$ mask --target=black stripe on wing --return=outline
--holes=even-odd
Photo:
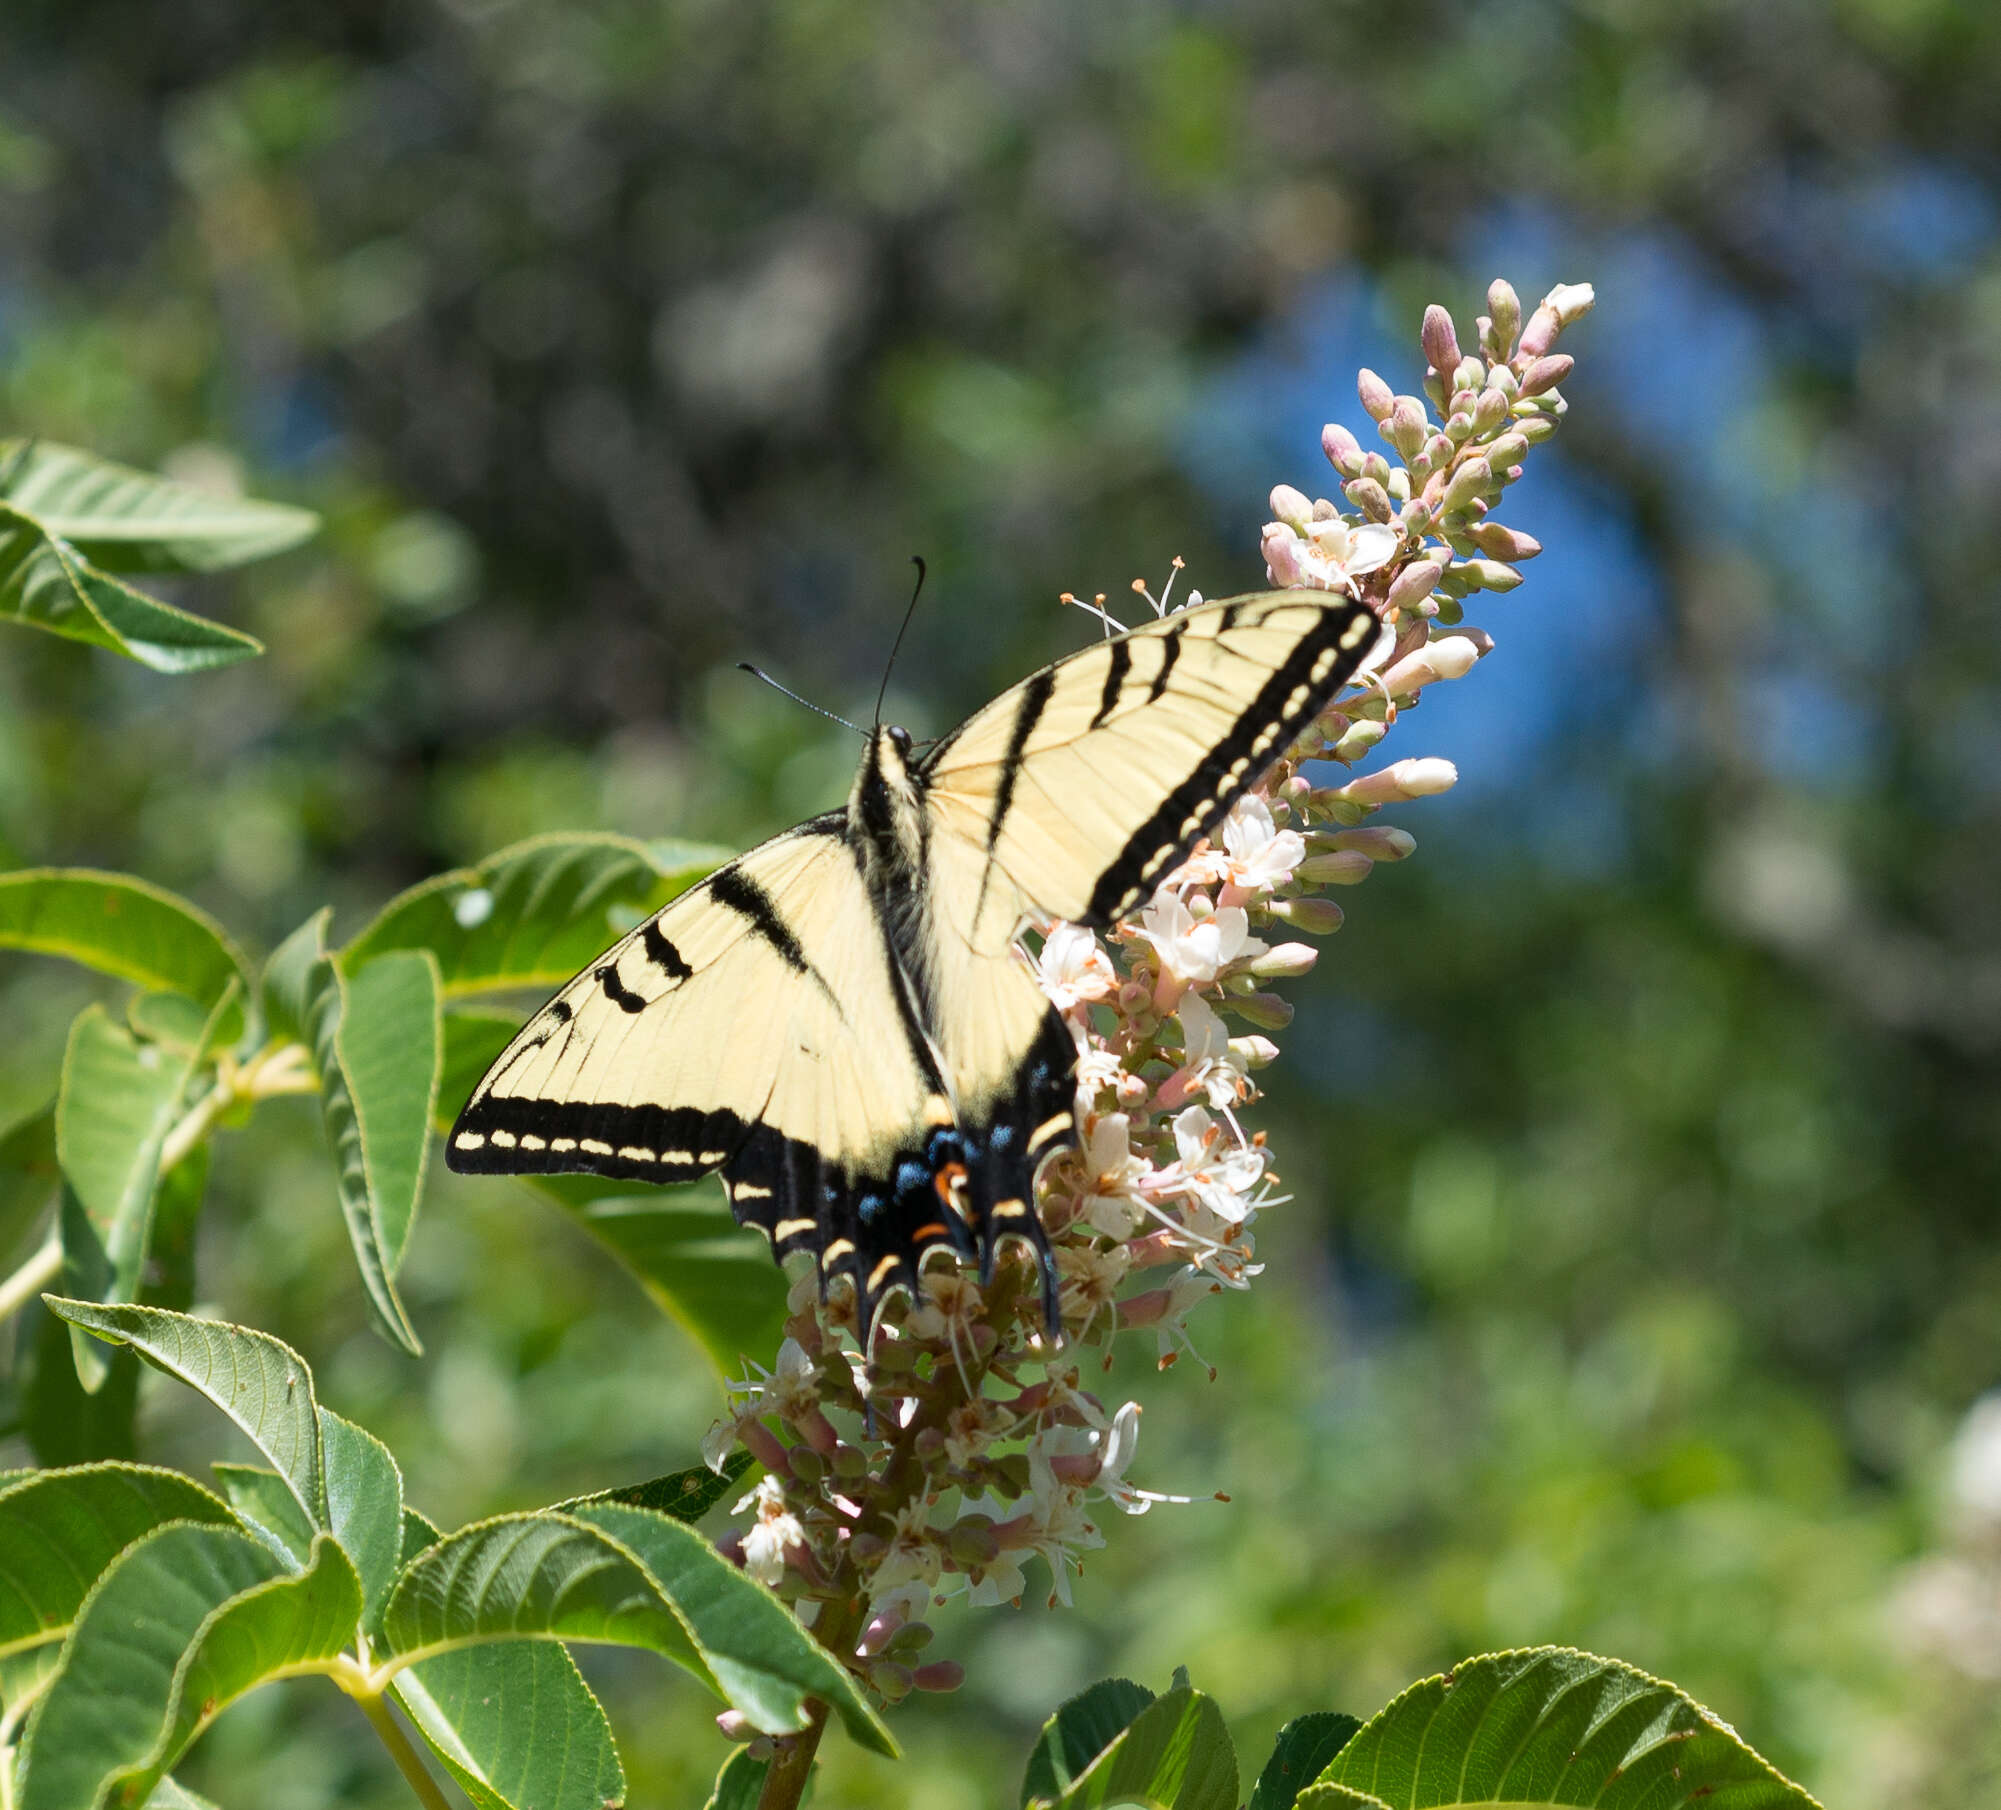
[[[616,1178],[663,1182],[690,1181],[722,1165],[740,1150],[750,1127],[736,1113],[647,1104],[636,1105],[487,1094],[476,1098],[461,1113],[446,1144],[447,1165],[458,1173],[595,1173]]]
[[[1208,833],[1349,679],[1376,643],[1376,617],[1360,604],[1344,612],[1329,609],[1185,778],[1172,788],[1098,877],[1083,922],[1103,929],[1119,918]],[[1150,697],[1158,696],[1177,643],[1169,636],[1165,663]]]

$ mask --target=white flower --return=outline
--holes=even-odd
[[[1141,913],[1140,933],[1154,946],[1164,970],[1183,984],[1214,981],[1232,961],[1264,952],[1264,944],[1249,935],[1247,912],[1237,907],[1224,907],[1198,920],[1180,897],[1163,889]]]
[[[1146,1159],[1131,1148],[1129,1115],[1116,1111],[1092,1118],[1082,1152],[1086,1186],[1078,1204],[1085,1219],[1094,1230],[1120,1240],[1130,1235],[1144,1210],[1137,1195],[1150,1167]]]
[[[1181,1083],[1176,1096],[1185,1098],[1188,1093],[1201,1091],[1216,1110],[1226,1110],[1245,1098],[1250,1088],[1242,1055],[1234,1048],[1221,1018],[1201,995],[1190,991],[1182,997],[1176,1009],[1183,1031],[1184,1062],[1175,1079]]]
[[[1246,892],[1271,892],[1289,881],[1307,852],[1304,839],[1296,830],[1277,830],[1268,802],[1255,794],[1246,794],[1223,821],[1220,830],[1220,847],[1213,842],[1185,864],[1181,874],[1202,883],[1218,881]]]
[[[1124,1474],[1136,1454],[1140,1405],[1129,1401],[1118,1410],[1102,1443],[1102,1467],[1094,1485],[1124,1512],[1130,1515],[1145,1514],[1155,1502],[1188,1504],[1193,1498],[1140,1489],[1126,1481]]]
[[[1355,593],[1355,581],[1385,564],[1401,549],[1401,531],[1381,523],[1350,523],[1337,516],[1305,524],[1304,538],[1292,525],[1282,522],[1269,523],[1263,532],[1263,551],[1274,583]]]
[[[746,1369],[757,1374],[724,1383],[727,1394],[741,1399],[730,1403],[726,1416],[713,1424],[701,1442],[702,1455],[709,1468],[721,1474],[724,1458],[737,1441],[744,1426],[773,1412],[793,1423],[818,1414],[820,1397],[815,1362],[795,1339],[788,1336],[781,1343],[775,1372],[749,1361]]]
[[[877,1594],[903,1585],[922,1584],[927,1590],[937,1584],[941,1568],[940,1554],[930,1526],[930,1503],[922,1496],[908,1503],[895,1515],[887,1549],[871,1574],[870,1589]]]
[[[768,1586],[774,1586],[783,1578],[787,1549],[804,1543],[805,1533],[800,1521],[785,1508],[782,1487],[775,1478],[767,1475],[736,1504],[732,1512],[740,1514],[755,1504],[759,1519],[741,1538],[747,1573]]]
[[[1261,1147],[1239,1143],[1202,1106],[1189,1106],[1171,1121],[1180,1159],[1150,1176],[1147,1192],[1155,1196],[1186,1195],[1230,1225],[1241,1225],[1255,1204],[1247,1195],[1261,1177],[1265,1159]]]
[[[1058,922],[1049,930],[1036,965],[1043,990],[1059,1011],[1068,1012],[1080,1005],[1105,999],[1118,989],[1118,977],[1109,958],[1091,929],[1066,922]]]

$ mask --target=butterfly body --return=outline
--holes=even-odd
[[[1380,655],[1386,636],[1365,606],[1321,592],[1276,592],[1188,609],[1043,668],[913,760],[910,735],[892,726],[871,734],[846,808],[812,820],[731,862],[630,933],[532,1018],[475,1091],[446,1145],[451,1167],[472,1172],[581,1171],[670,1183],[720,1169],[737,1219],[765,1230],[779,1256],[810,1250],[822,1273],[853,1276],[866,1338],[892,1289],[913,1288],[923,1254],[940,1244],[977,1261],[990,1279],[998,1245],[1016,1235],[1040,1257],[1046,1321],[1056,1328],[1055,1269],[1032,1196],[1039,1163],[1077,1141],[1074,1042],[1015,941],[1025,919],[1064,919],[1108,928],[1175,866],[1369,658]]]

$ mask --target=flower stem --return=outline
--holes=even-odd
[[[817,1699],[811,1703],[807,1728],[780,1740],[757,1802],[756,1810],[797,1810],[829,1719],[829,1705]],[[849,1603],[828,1603],[814,1630],[815,1637],[843,1664],[852,1652],[867,1610],[866,1602],[858,1598]]]
[[[349,1689],[349,1693],[365,1715],[425,1810],[451,1810],[450,1802],[423,1764],[415,1749],[395,1719],[382,1693]]]
[[[0,1284],[0,1321],[10,1318],[58,1278],[62,1267],[63,1253],[59,1234],[52,1230],[41,1246]]]

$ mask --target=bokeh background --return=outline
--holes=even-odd
[[[852,741],[730,670],[754,658],[833,708],[867,709],[918,551],[934,575],[892,694],[921,734],[1093,631],[1054,598],[1160,578],[1177,552],[1210,595],[1256,585],[1268,487],[1330,488],[1316,430],[1359,414],[1357,363],[1415,390],[1422,304],[1476,313],[1488,279],[1595,282],[1566,430],[1510,501],[1550,551],[1478,615],[1500,651],[1399,726],[1396,752],[1454,757],[1461,788],[1397,814],[1421,853],[1371,880],[1303,993],[1267,1113],[1296,1201],[1260,1225],[1269,1273],[1195,1324],[1220,1381],[1140,1352],[1106,1387],[1146,1404],[1141,1481],[1232,1500],[1119,1521],[1070,1612],[943,1613],[969,1686],[900,1715],[901,1767],[832,1745],[822,1803],[974,1809],[1011,1800],[1030,1733],[1062,1694],[1112,1668],[1161,1686],[1177,1662],[1222,1699],[1250,1754],[1301,1709],[1371,1710],[1409,1679],[1475,1650],[1555,1640],[1616,1654],[1684,1684],[1833,1804],[2001,1805],[2000,1638],[1976,1596],[2001,1499],[1992,1419],[1954,1433],[2000,1372],[2001,728],[1993,527],[2001,483],[2001,248],[1996,239],[2001,12],[1972,0],[1403,0],[1399,5],[535,0],[11,0],[0,28],[0,425],[324,510],[320,541],[189,598],[264,637],[264,661],[177,681],[27,633],[0,645],[0,860],[119,866],[190,893],[263,949],[328,899],[348,931],[398,886],[537,830],[595,827],[746,842],[845,792]],[[419,1504],[445,1523],[685,1464],[717,1400],[697,1353],[578,1232],[512,1186],[435,1175],[405,1281],[429,1355],[407,1362],[368,1333],[309,1104],[279,1104],[222,1147],[199,1253],[202,1299],[304,1348],[330,1401],[391,1439]],[[408,1801],[344,1701],[290,1686],[230,1711],[182,1775],[226,1805],[288,1810]],[[694,1690],[658,1665],[593,1659],[642,1804],[697,1804],[723,1749]],[[0,967],[0,1107],[38,1105],[87,982],[14,957]],[[191,1465],[224,1451],[216,1421],[166,1384],[144,1397],[143,1449]]]

